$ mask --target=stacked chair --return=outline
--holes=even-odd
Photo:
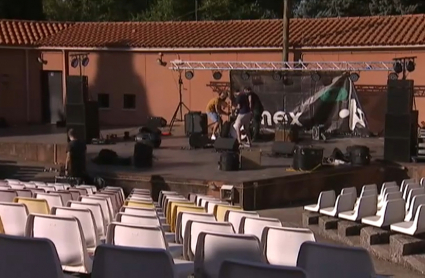
[[[354,187],[342,189],[340,194],[336,196],[335,191],[324,191],[320,193],[316,204],[309,205],[304,207],[305,210],[350,221],[360,222],[364,224],[381,228],[389,228],[393,231],[409,235],[413,235],[425,233],[425,188],[423,178],[419,183],[412,179],[403,180],[399,187],[396,182],[389,182],[383,183],[379,192],[375,184],[363,186],[359,195]]]
[[[333,277],[328,267],[338,260],[339,273],[355,270],[354,274],[343,277],[371,277],[375,274],[369,254],[363,249],[332,246],[316,243],[314,234],[307,229],[285,227],[278,219],[261,217],[258,213],[245,211],[240,207],[231,205],[211,196],[191,194],[187,197],[173,191],[161,191],[156,202],[152,199],[151,192],[145,189],[134,189],[126,199],[121,187],[106,187],[100,190],[88,185],[72,187],[66,184],[48,184],[37,182],[22,183],[16,180],[6,180],[0,182],[0,214],[4,228],[0,235],[0,267],[4,278],[55,277],[66,277],[70,274],[87,275],[94,278],[138,277],[157,278],[209,277],[214,278],[263,277],[301,278],[308,277]],[[362,197],[358,200],[348,193],[354,208],[356,202],[362,204]],[[24,197],[20,191],[31,194]],[[415,194],[411,200],[419,200]]]

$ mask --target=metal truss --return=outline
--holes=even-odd
[[[170,70],[200,70],[223,71],[233,70],[250,71],[309,71],[313,72],[322,71],[350,71],[354,72],[365,71],[392,71],[393,67],[394,61],[379,61],[361,62],[355,61],[351,62],[347,61],[321,61],[319,62],[315,61],[283,62],[253,61],[190,61],[175,60],[170,61],[171,65]]]

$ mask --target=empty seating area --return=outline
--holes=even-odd
[[[148,189],[135,189],[126,197],[121,187],[106,187],[101,189],[88,185],[72,187],[66,184],[47,184],[39,182],[21,182],[17,180],[0,180],[0,220],[3,228],[0,232],[0,266],[3,278],[58,277],[78,276],[98,278],[137,277],[158,278],[209,277],[213,278],[266,277],[312,277],[325,278],[339,277],[335,273],[347,273],[343,277],[377,277],[369,254],[365,249],[318,244],[312,231],[305,228],[289,228],[278,219],[261,217],[257,212],[247,211],[211,196],[192,194],[185,196],[173,191],[161,191],[155,200]],[[372,211],[363,208],[383,202],[383,216],[388,208],[388,196],[383,196],[378,202],[378,194],[364,193],[357,199],[353,190],[349,189],[337,197],[333,192],[323,193],[317,205],[310,207],[313,211],[323,211],[333,216],[354,211],[356,207],[361,207],[352,219],[359,220],[372,215]],[[405,196],[413,201],[409,208],[419,211],[411,217],[418,218],[422,207],[421,194],[408,192]],[[405,188],[414,189],[409,183]],[[366,198],[372,198],[375,203]]]

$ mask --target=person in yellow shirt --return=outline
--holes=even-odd
[[[222,107],[226,104],[225,101],[227,97],[227,93],[223,92],[219,95],[220,96],[215,97],[208,102],[206,109],[206,113],[213,123],[213,126],[211,139],[215,139],[216,138],[216,134],[222,122],[221,115],[229,115],[229,113],[225,112]]]

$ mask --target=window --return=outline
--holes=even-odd
[[[100,93],[98,95],[98,104],[99,108],[110,108],[109,95],[110,94]]]
[[[124,94],[123,97],[123,109],[135,109],[136,107],[136,95],[132,94]]]

